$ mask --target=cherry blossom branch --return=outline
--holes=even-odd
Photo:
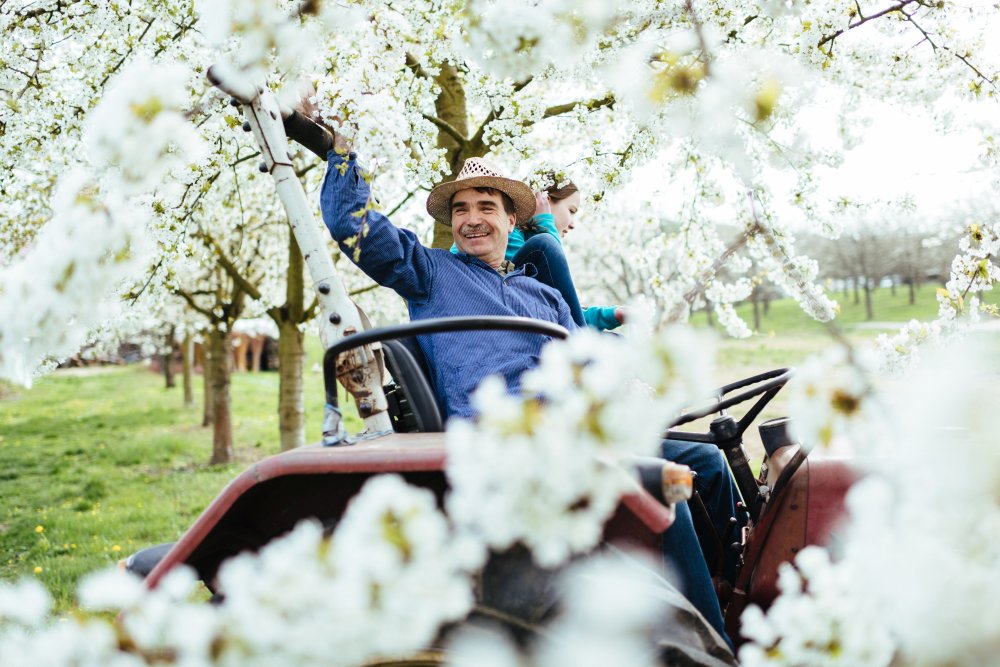
[[[583,106],[589,111],[593,111],[601,108],[613,106],[616,100],[614,96],[610,93],[601,98],[584,101],[578,101],[551,106],[546,109],[543,113],[543,119],[549,118],[571,112],[578,107]]]
[[[923,40],[930,44],[935,51],[940,49],[951,54],[967,66],[983,81],[990,85],[994,90],[998,90],[996,82],[988,77],[973,64],[968,59],[965,55],[960,54],[953,49],[943,44],[937,44],[928,32],[918,23],[914,17],[914,13],[908,13],[902,10],[900,13],[905,17],[907,21],[917,29],[923,36]]]
[[[697,38],[701,55],[699,59],[704,66],[704,74],[708,77],[711,73],[711,54],[705,38],[702,24],[695,11],[692,0],[686,0],[684,8],[690,19],[694,28],[694,31]]]
[[[155,21],[155,17],[146,22],[145,27],[138,37],[121,58],[111,69],[107,71],[104,77],[97,87],[103,89],[106,84],[113,74],[117,72],[130,56],[134,50],[136,44],[140,43],[148,33]]]
[[[853,23],[849,23],[847,27],[825,36],[818,42],[817,47],[821,47],[831,42],[844,33],[861,26],[870,21],[894,12],[899,12],[904,8],[920,0],[901,0],[900,2],[868,16],[861,18]]]

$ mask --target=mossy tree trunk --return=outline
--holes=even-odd
[[[288,268],[286,276],[286,302],[282,307],[272,309],[267,312],[275,322],[279,331],[278,351],[279,361],[279,402],[278,407],[281,450],[285,451],[306,445],[303,374],[305,362],[304,336],[299,326],[313,317],[315,310],[315,303],[309,309],[305,309],[304,278],[304,260],[293,234],[289,234],[288,255]]]
[[[203,412],[202,427],[209,427],[214,421],[214,404],[212,396],[212,386],[211,375],[212,369],[209,360],[210,351],[209,350],[207,336],[203,344],[203,357],[202,368],[203,390]]]
[[[194,405],[193,384],[193,337],[189,331],[184,337],[181,350],[182,354],[182,373],[183,395],[184,407],[189,408]]]
[[[282,452],[306,445],[303,375],[305,359],[304,338],[297,323],[287,320],[279,325],[278,353],[280,366],[279,391],[279,427]]]
[[[440,89],[440,93],[435,101],[436,117],[452,128],[462,137],[468,137],[468,115],[466,97],[464,87],[459,71],[450,63],[444,63],[435,79]],[[446,158],[451,167],[452,177],[457,174],[466,158],[471,157],[468,153],[468,141],[462,140],[445,130],[439,125],[437,146],[446,150]],[[432,246],[436,248],[449,249],[453,242],[453,234],[450,226],[435,222]]]
[[[208,335],[207,346],[206,368],[211,368],[209,375],[210,379],[208,383],[211,387],[211,399],[213,415],[213,447],[210,464],[221,464],[230,462],[233,457],[233,444],[230,387],[231,366],[230,335],[228,331],[213,328]]]
[[[165,388],[169,389],[174,388],[176,384],[173,364],[174,348],[174,339],[176,328],[172,325],[167,332],[164,339],[165,350],[161,358],[165,383]]]

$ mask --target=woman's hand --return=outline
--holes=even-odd
[[[543,214],[551,214],[552,212],[551,205],[549,200],[548,193],[544,191],[540,191],[535,193],[536,206],[534,214],[536,215]]]

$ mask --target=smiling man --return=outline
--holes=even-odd
[[[427,200],[427,211],[437,220],[452,227],[459,253],[423,247],[413,232],[394,226],[384,214],[370,210],[361,216],[356,213],[365,209],[371,193],[353,152],[345,156],[331,150],[321,197],[321,207],[325,222],[347,256],[376,282],[397,292],[406,301],[411,320],[436,317],[497,315],[530,317],[557,323],[572,331],[576,328],[568,307],[558,291],[530,277],[504,259],[508,236],[517,221],[529,220],[535,209],[535,195],[525,183],[510,179],[477,157],[466,161],[456,179],[434,187]],[[538,334],[504,331],[489,332],[477,331],[418,336],[418,341],[432,370],[435,388],[449,416],[472,416],[469,398],[482,379],[490,375],[502,375],[512,391],[518,387],[521,373],[537,365],[539,352],[548,338]]]

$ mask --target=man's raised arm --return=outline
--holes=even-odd
[[[412,231],[395,227],[382,213],[369,208],[370,188],[353,152],[343,155],[331,150],[328,156],[328,166],[321,194],[321,210],[326,225],[344,253],[370,277],[381,285],[392,289],[408,301],[421,302],[427,298],[431,284],[432,272],[427,250]]]

